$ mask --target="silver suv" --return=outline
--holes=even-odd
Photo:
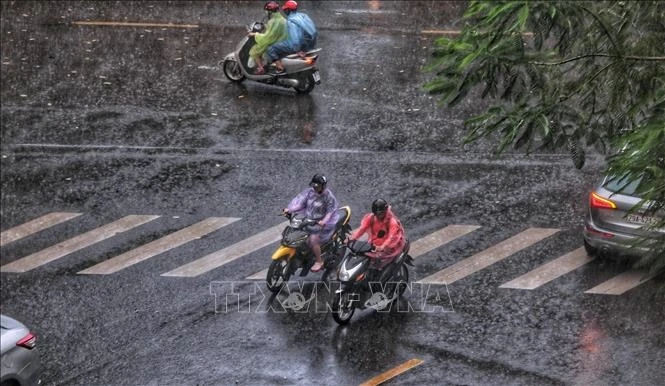
[[[658,224],[662,224],[665,215],[662,210],[656,213],[649,209],[650,204],[643,204],[637,211],[630,212],[632,208],[640,203],[639,188],[642,179],[631,181],[609,177],[605,177],[601,183],[589,194],[589,209],[585,220],[584,237],[584,245],[588,254],[592,256],[626,256],[639,257],[649,250],[649,240],[665,234],[665,228],[657,228]]]
[[[0,340],[1,346],[1,385],[16,385],[20,386],[29,385],[38,385],[41,383],[40,378],[40,362],[39,353],[36,347],[36,336],[25,325],[14,319],[5,315],[0,315],[1,336]]]

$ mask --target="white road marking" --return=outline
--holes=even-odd
[[[267,277],[267,273],[268,269],[264,269],[264,270],[258,272],[252,275],[247,277],[246,280],[259,280],[264,279]]]
[[[455,239],[480,228],[480,226],[466,225],[450,225],[421,238],[411,243],[409,254],[414,258],[431,251]],[[246,280],[260,280],[266,278],[268,269],[267,268],[247,277]]]
[[[545,238],[550,236],[559,231],[559,229],[539,228],[530,228],[522,232],[471,257],[465,259],[453,265],[423,279],[417,282],[421,283],[444,284],[450,284],[476,272],[508,257],[523,249],[528,247]]]
[[[126,231],[158,218],[161,216],[153,216],[129,215],[99,228],[90,231],[30,255],[22,258],[0,267],[0,272],[26,272],[33,269],[58,259],[69,254]]]
[[[500,286],[500,288],[525,289],[532,290],[582,266],[594,260],[594,258],[588,256],[584,248],[579,248],[556,259],[542,265],[535,269]]]
[[[82,213],[56,212],[50,213],[20,225],[7,230],[0,233],[0,247],[10,243],[28,236],[48,228],[82,215]]]
[[[102,262],[96,265],[79,272],[79,274],[111,274],[164,252],[182,245],[239,220],[239,218],[212,217],[170,234],[159,239]]]
[[[228,247],[212,253],[192,262],[165,273],[160,276],[190,277],[194,277],[202,274],[219,267],[236,259],[277,241],[281,240],[281,233],[283,229],[288,223],[282,223]]]
[[[199,26],[195,24],[184,24],[162,23],[135,22],[128,22],[106,21],[75,21],[71,23],[75,25],[96,26],[117,26],[140,27],[169,28],[198,28]]]
[[[593,294],[614,295],[620,295],[632,289],[653,278],[653,275],[648,275],[645,271],[639,270],[630,270],[602,283],[597,286],[585,291],[585,293]]]
[[[411,243],[409,254],[414,258],[427,253],[445,244],[450,242],[479,228],[481,226],[467,225],[450,225],[421,238]]]

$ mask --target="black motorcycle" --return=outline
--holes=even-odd
[[[378,262],[366,255],[374,250],[374,246],[366,241],[352,240],[346,246],[345,255],[339,264],[338,277],[340,288],[335,291],[331,306],[332,315],[335,321],[341,325],[349,323],[356,309],[372,308],[380,311],[388,309],[405,291],[409,282],[409,275],[407,265],[413,266],[413,258],[408,254],[409,246],[408,241],[400,254],[390,263],[381,269],[374,265]]]
[[[284,214],[290,220],[290,224],[286,226],[282,233],[282,239],[280,245],[272,256],[272,261],[267,272],[266,283],[269,290],[276,294],[281,288],[297,270],[301,269],[300,276],[306,276],[315,262],[315,257],[308,244],[310,234],[307,229],[318,222],[297,214]],[[351,213],[350,207],[345,206],[338,209],[339,213],[339,219],[335,226],[335,230],[330,240],[321,246],[321,256],[324,261],[322,280],[327,281],[331,273],[335,272],[343,251],[343,243],[352,230],[349,224]]]

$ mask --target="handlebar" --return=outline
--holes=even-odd
[[[316,225],[318,224],[318,220],[316,220],[309,218],[304,218],[301,220],[303,225]],[[295,215],[293,213],[285,211],[283,211],[278,215],[284,217],[288,219],[288,220],[292,220]]]

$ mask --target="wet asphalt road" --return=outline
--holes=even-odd
[[[2,3],[2,160],[2,231],[50,212],[81,212],[81,217],[2,247],[3,265],[130,214],[160,214],[159,219],[25,273],[2,273],[2,311],[30,324],[39,333],[45,384],[98,385],[358,384],[414,358],[424,361],[385,384],[645,384],[656,384],[663,378],[665,297],[662,278],[653,279],[620,296],[592,295],[584,291],[628,269],[620,263],[594,261],[533,291],[498,288],[502,284],[582,245],[581,230],[587,190],[599,176],[602,158],[593,155],[584,170],[576,171],[564,154],[488,156],[492,142],[461,147],[461,123],[483,103],[473,100],[453,109],[442,110],[419,86],[426,76],[420,72],[433,37],[458,28],[462,2],[300,2],[320,27],[322,83],[308,96],[296,96],[292,91],[248,82],[238,86],[226,80],[215,64],[237,44],[247,24],[260,16],[261,2],[112,2]],[[322,307],[303,312],[275,312],[280,303],[265,299],[274,311],[218,312],[210,283],[241,281],[243,290],[254,286],[244,278],[265,268],[275,243],[192,279],[160,275],[282,222],[277,213],[315,172],[325,172],[339,201],[352,207],[354,227],[377,193],[389,199],[414,241],[451,223],[481,225],[481,229],[418,258],[411,279],[418,280],[486,249],[530,227],[558,228],[558,234],[447,287],[435,287],[450,302],[436,312],[379,313],[368,311],[358,313],[348,327],[339,329]],[[211,216],[240,217],[236,223],[112,275],[78,275],[80,271]],[[168,23],[197,27],[80,26],[73,23],[80,20]],[[303,291],[312,291],[314,275],[307,276]]]

